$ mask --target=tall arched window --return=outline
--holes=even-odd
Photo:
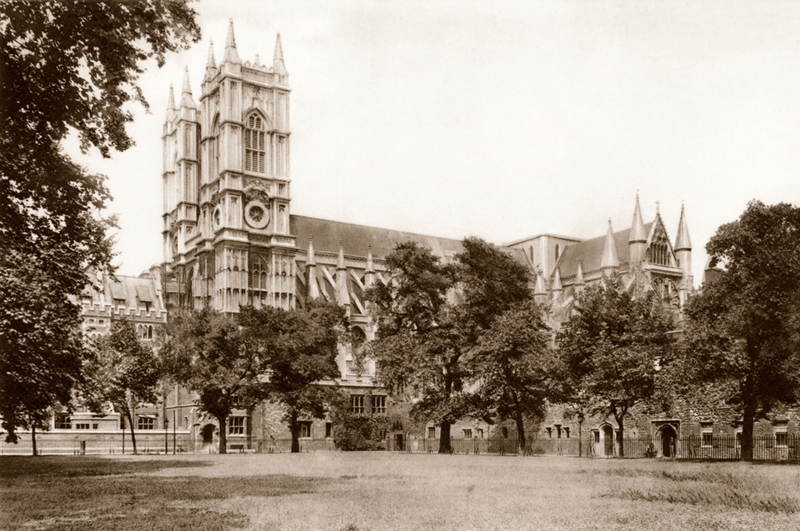
[[[265,173],[265,162],[266,156],[264,123],[262,119],[259,115],[254,113],[249,116],[246,122],[245,133],[245,170],[260,173]]]
[[[209,155],[210,161],[210,169],[209,182],[214,181],[219,175],[219,158],[220,148],[219,150],[220,136],[218,118],[215,118],[212,128],[212,139],[210,142],[210,151]]]
[[[558,244],[556,244],[555,249],[555,261],[557,262],[559,258],[560,254],[560,245]]]

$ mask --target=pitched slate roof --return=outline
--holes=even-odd
[[[436,255],[448,258],[463,250],[461,241],[447,238],[443,238],[328,220],[292,215],[290,219],[291,234],[297,237],[297,246],[301,249],[308,247],[309,237],[313,237],[313,242],[315,253],[321,252],[338,254],[340,241],[346,255],[366,257],[371,244],[374,258],[381,259],[388,255],[398,243],[413,241],[431,249]]]
[[[578,262],[582,260],[584,274],[600,268],[602,259],[606,234],[599,237],[566,246],[558,260],[557,265],[560,269],[562,280],[572,277],[577,273]],[[621,264],[630,260],[629,245],[630,228],[613,233],[618,259]],[[652,223],[644,224],[645,234],[650,234]]]

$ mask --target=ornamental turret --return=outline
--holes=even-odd
[[[542,276],[538,270],[536,276],[534,291],[534,298],[536,302],[544,302],[547,297],[547,292],[545,287],[544,280]]]
[[[314,300],[319,299],[320,295],[316,274],[316,264],[313,243],[313,235],[309,239],[306,268],[307,272],[308,292],[308,298]]]
[[[336,293],[337,303],[343,306],[349,307],[350,301],[349,292],[347,282],[347,272],[344,255],[344,251],[340,240],[339,245],[339,250],[336,273]]]
[[[679,266],[684,273],[685,274],[691,274],[691,252],[692,248],[685,213],[684,205],[682,204],[678,230],[677,231],[675,246],[675,252],[679,262]]]
[[[196,105],[193,99],[192,94],[189,77],[188,65],[185,69],[184,74],[182,89],[181,100],[181,107],[182,115],[184,109],[196,110]],[[192,114],[190,119],[194,120],[194,114]],[[184,116],[188,118],[188,116]]]
[[[368,248],[368,252],[366,264],[365,275],[365,287],[370,288],[374,285],[375,281],[375,271],[373,261],[373,257],[371,248],[371,244]]]
[[[603,272],[603,274],[607,274],[619,268],[619,262],[611,221],[609,218],[608,225],[608,229],[604,244],[602,259],[600,268]]]
[[[215,60],[213,46],[213,41],[210,41],[209,50],[205,73],[203,80],[205,82],[212,80],[216,76],[218,72]]]
[[[685,303],[689,293],[693,287],[693,280],[691,254],[692,248],[685,214],[684,205],[682,204],[678,230],[675,243],[675,255],[682,273],[682,278],[679,287],[679,293],[681,308]]]
[[[645,260],[647,240],[647,236],[641,212],[638,192],[637,191],[635,207],[628,243],[629,243],[630,260],[632,265],[639,265]]]
[[[222,62],[232,64],[241,65],[241,61],[236,47],[233,24],[233,20],[230,19],[228,32],[226,40],[224,53]]]
[[[552,294],[554,299],[558,299],[561,294],[563,290],[560,271],[560,267],[556,266],[555,270],[553,283],[551,288]]]
[[[574,283],[574,288],[577,293],[582,293],[585,285],[583,270],[582,261],[578,261],[577,271]]]
[[[274,53],[273,56],[273,71],[283,77],[288,76],[288,72],[285,65],[281,42],[280,33],[277,34],[277,35]]]

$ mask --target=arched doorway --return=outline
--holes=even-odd
[[[209,423],[204,426],[201,430],[202,443],[202,447],[203,451],[214,452],[214,435],[216,431],[216,425]]]
[[[609,425],[602,426],[602,431],[604,442],[604,446],[603,444],[604,451],[603,455],[607,457],[614,456],[613,428]]]
[[[675,457],[675,452],[677,437],[675,430],[671,425],[664,425],[660,431],[661,439],[661,453],[663,457]]]

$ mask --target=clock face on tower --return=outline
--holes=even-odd
[[[252,200],[246,205],[245,212],[245,218],[249,226],[258,229],[264,229],[269,223],[270,219],[268,207],[263,202],[256,200]]]

